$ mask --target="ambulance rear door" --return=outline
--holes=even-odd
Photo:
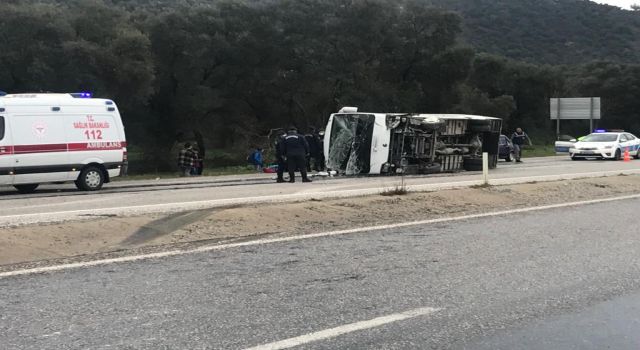
[[[0,185],[10,185],[13,181],[13,169],[15,161],[13,153],[13,146],[11,142],[11,134],[9,131],[9,117],[3,112],[4,108],[0,108]]]
[[[71,180],[68,176],[71,165],[69,163],[65,128],[58,108],[53,112],[49,112],[40,106],[29,108],[32,112],[16,114],[12,119],[11,131],[14,142],[15,169],[14,184],[33,184]]]

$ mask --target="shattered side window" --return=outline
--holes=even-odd
[[[375,121],[375,116],[362,114],[350,114],[346,115],[334,115],[330,139],[329,152],[327,160],[327,167],[341,172],[347,175],[353,175],[369,173],[370,169],[370,158],[371,146]]]

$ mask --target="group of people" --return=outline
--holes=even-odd
[[[183,149],[181,149],[178,155],[178,166],[180,170],[180,176],[195,176],[202,175],[203,169],[203,159],[200,155],[198,149],[193,147],[192,143],[185,143]]]
[[[324,170],[324,160],[321,135],[312,127],[306,135],[299,134],[296,127],[289,127],[287,132],[279,136],[276,142],[277,178],[278,183],[285,182],[284,177],[285,168],[289,175],[289,183],[295,183],[295,172],[298,171],[301,173],[302,182],[311,182],[308,175],[312,168],[317,171]]]
[[[275,148],[277,167],[277,182],[285,182],[284,175],[285,170],[289,173],[289,182],[295,182],[295,171],[301,172],[302,182],[312,182],[308,175],[311,170],[320,171],[325,169],[325,162],[323,150],[323,136],[322,132],[317,132],[315,128],[311,128],[305,135],[299,134],[296,127],[289,127],[286,132],[277,137]],[[203,160],[198,151],[192,144],[187,142],[179,152],[178,157],[178,165],[181,176],[190,176],[201,175],[203,170]],[[251,153],[247,156],[247,162],[253,166],[257,172],[263,172],[265,159],[264,161],[263,147],[255,147]]]

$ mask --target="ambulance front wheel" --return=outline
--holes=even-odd
[[[105,176],[103,171],[97,167],[93,166],[88,166],[82,170],[78,178],[75,182],[77,188],[81,190],[88,191],[96,191],[101,189],[104,183]]]

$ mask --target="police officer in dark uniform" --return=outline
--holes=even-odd
[[[276,141],[275,148],[277,163],[277,183],[281,183],[285,182],[283,175],[286,167],[287,167],[286,163],[286,159],[284,145],[285,138],[288,134],[284,133],[278,137]]]
[[[289,183],[295,183],[295,172],[298,168],[301,173],[303,182],[312,182],[307,176],[306,165],[306,157],[309,153],[309,147],[303,135],[298,134],[296,127],[290,127],[284,140],[284,154],[287,159],[288,170],[290,178]]]
[[[315,128],[311,127],[308,133],[304,135],[306,141],[309,147],[309,153],[306,160],[307,171],[310,172],[312,168],[311,165],[312,159],[314,164],[314,171],[320,171],[318,164],[319,160],[318,151],[319,153],[319,143],[317,135]]]
[[[318,134],[317,138],[318,142],[318,153],[317,164],[318,168],[320,171],[324,171],[326,169],[324,153],[324,131],[319,131]]]

